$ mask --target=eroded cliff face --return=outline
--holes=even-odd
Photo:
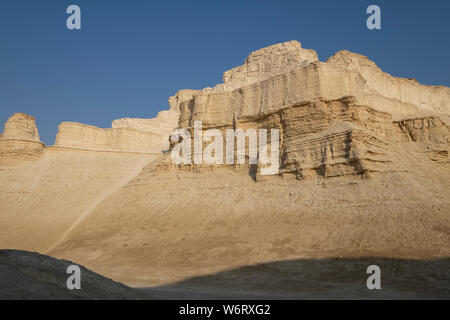
[[[35,122],[35,118],[23,113],[16,113],[8,119],[8,120],[5,124],[3,133],[0,137],[0,165],[13,165],[23,161],[35,160],[42,156],[45,148],[44,144],[40,142],[38,130]]]
[[[79,123],[69,122],[64,122],[59,125],[55,142],[55,146],[80,149],[104,151],[146,152],[152,151],[156,153],[160,152],[161,140],[160,135],[128,128],[114,128],[104,129]]]
[[[160,153],[169,148],[169,135],[178,126],[178,112],[174,110],[167,110],[159,113],[156,119],[135,119],[125,118],[112,121],[112,128],[104,129],[93,126],[72,122],[64,122],[59,125],[57,135],[55,141],[55,146],[81,149],[94,150],[154,153]]]
[[[5,123],[4,130],[2,137],[4,139],[11,139],[22,140],[35,141],[40,142],[38,130],[35,123],[35,118],[29,115],[22,113],[16,113],[8,119],[9,120]]]
[[[182,90],[171,98],[172,108],[180,110],[179,127],[190,129],[192,138],[194,121],[202,121],[203,129],[218,128],[224,137],[226,129],[278,129],[280,133],[280,174],[293,174],[299,179],[311,177],[331,177],[345,175],[360,175],[366,177],[372,172],[390,172],[402,170],[402,159],[398,157],[398,149],[402,147],[404,142],[415,141],[433,159],[442,163],[448,161],[448,120],[450,104],[450,88],[420,85],[417,81],[393,77],[385,73],[366,57],[347,51],[340,51],[323,63],[318,61],[316,53],[312,50],[303,49],[298,42],[292,41],[259,50],[249,56],[243,65],[224,73],[224,83],[212,88],[195,91]],[[411,132],[421,139],[415,140]]]
[[[156,147],[161,151],[168,150],[169,146],[169,137],[173,131],[178,125],[179,112],[175,110],[166,110],[158,113],[157,117],[153,119],[124,118],[112,121],[112,129],[121,128],[137,130],[141,132],[149,133],[155,136],[152,140],[153,144],[152,149]]]
[[[346,97],[354,97],[356,104],[374,109],[374,110],[391,114],[395,120],[419,115],[423,116],[438,115],[446,121],[450,114],[450,88],[441,86],[431,86],[421,85],[414,80],[393,77],[384,72],[365,56],[341,50],[325,62],[319,62],[314,51],[301,48],[299,42],[288,42],[287,44],[271,46],[257,51],[257,59],[250,55],[243,66],[224,72],[224,83],[212,88],[188,92],[184,89],[172,98],[173,107],[180,110],[180,127],[190,127],[195,120],[201,120],[209,126],[231,125],[234,121],[256,119],[284,108],[319,100],[337,100]],[[272,62],[281,60],[280,64]]]
[[[448,156],[450,88],[420,85],[417,81],[393,77],[385,73],[366,57],[346,51],[339,52],[325,62],[319,62],[314,51],[305,49],[297,42],[288,42],[259,50],[249,56],[243,65],[224,73],[223,84],[201,90],[182,90],[169,99],[170,111],[161,113],[156,119],[116,119],[109,130],[70,123],[61,124],[56,147],[47,148],[45,156],[33,161],[18,163],[0,171],[0,245],[49,253],[55,256],[79,261],[97,272],[133,285],[157,285],[255,263],[304,258],[379,256],[383,257],[424,258],[450,257],[450,164]],[[157,157],[144,153],[122,152],[166,147],[171,126],[192,130],[196,120],[202,121],[203,129],[216,128],[225,136],[225,129],[279,129],[280,171],[277,175],[263,176],[248,164],[240,165],[174,165],[169,153]]]

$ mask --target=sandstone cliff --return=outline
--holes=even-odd
[[[393,77],[385,73],[366,57],[343,50],[324,62],[319,62],[314,51],[304,49],[295,41],[259,50],[250,55],[243,65],[224,73],[224,84],[201,90],[182,90],[169,99],[170,111],[179,112],[178,126],[192,130],[194,120],[201,120],[205,129],[250,128],[278,128],[280,132],[280,173],[272,176],[254,176],[248,162],[244,165],[173,165],[168,154],[157,157],[142,153],[99,151],[114,148],[132,150],[150,147],[141,145],[147,136],[153,141],[156,127],[169,130],[170,125],[165,126],[153,120],[120,119],[114,122],[111,129],[99,129],[77,124],[62,124],[57,143],[72,148],[48,147],[46,155],[32,162],[20,163],[0,169],[0,246],[48,252],[54,256],[75,260],[114,279],[135,285],[160,285],[192,277],[263,262],[338,257],[386,257],[412,259],[450,258],[450,164],[448,156],[450,88],[420,85],[417,81]],[[295,279],[295,271],[291,270],[286,279]]]
[[[157,118],[151,119],[135,119],[125,118],[112,121],[112,128],[104,129],[93,126],[71,122],[64,122],[59,125],[57,135],[55,141],[55,146],[81,149],[94,150],[157,153],[168,149],[169,145],[169,137],[174,128],[178,127],[178,112],[173,110],[159,112]]]
[[[5,123],[4,130],[2,137],[4,139],[14,139],[19,140],[40,141],[39,136],[38,130],[35,123],[35,118],[26,114],[22,113],[16,113],[8,119],[9,120]]]
[[[335,100],[350,96],[354,97],[357,104],[369,107],[377,111],[390,113],[396,119],[420,115],[440,115],[445,121],[450,115],[450,88],[441,86],[429,86],[421,85],[414,80],[393,77],[385,73],[366,57],[347,51],[340,51],[325,62],[319,62],[314,51],[301,48],[299,42],[290,42],[259,50],[247,58],[244,65],[224,73],[224,83],[212,88],[187,92],[183,90],[171,98],[171,107],[180,110],[180,127],[188,127],[196,120],[201,120],[210,126],[232,125],[233,121],[255,119],[266,116],[284,108],[320,100]]]
[[[64,122],[59,125],[55,142],[55,146],[91,150],[142,152],[160,152],[161,138],[159,135],[148,132],[139,131],[134,129],[120,128],[116,128],[104,129],[93,126],[71,122]]]
[[[174,129],[178,127],[178,123],[179,113],[175,110],[166,110],[158,113],[157,117],[153,119],[124,118],[112,121],[112,128],[122,128],[138,130],[139,131],[153,134],[155,137],[153,138],[154,142],[154,146],[156,146],[161,150],[167,150],[169,147],[169,137]]]
[[[23,113],[16,113],[8,119],[8,120],[5,124],[3,133],[0,137],[0,165],[17,164],[18,162],[38,159],[43,153],[45,148],[44,144],[40,142],[38,130],[36,126],[34,117],[28,115]]]

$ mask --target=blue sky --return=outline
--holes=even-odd
[[[58,123],[65,121],[73,121],[110,128],[111,120],[123,117],[152,118],[160,111],[168,108],[167,98],[183,88],[199,89],[219,83],[224,71],[241,64],[250,52],[269,45],[290,40],[299,40],[305,48],[316,49],[321,60],[325,60],[338,50],[345,49],[366,55],[385,71],[396,76],[415,78],[421,83],[450,86],[450,18],[450,0],[418,1],[397,0],[393,1],[337,0],[294,1],[234,0],[151,1],[147,0],[52,0],[0,0],[0,131],[7,118],[17,111],[35,115],[42,141],[53,145]],[[82,13],[82,30],[71,31],[66,28],[66,8],[72,4],[79,5]],[[366,28],[366,8],[371,4],[380,5],[382,17],[382,29],[371,31]]]

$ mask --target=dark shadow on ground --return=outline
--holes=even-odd
[[[243,267],[214,274],[196,277],[179,282],[164,286],[147,288],[139,288],[145,292],[161,299],[450,299],[450,259],[412,260],[381,258],[335,258],[331,259],[303,259],[282,261]],[[378,265],[381,269],[381,290],[368,290],[366,283],[369,276],[366,272],[369,265]]]

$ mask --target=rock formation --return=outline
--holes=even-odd
[[[22,113],[16,113],[5,123],[4,130],[2,137],[4,139],[13,139],[17,140],[40,141],[39,136],[38,130],[35,123],[35,118],[26,114]]]
[[[60,147],[65,147],[90,150],[122,151],[135,152],[160,152],[161,136],[152,133],[140,131],[133,129],[117,128],[103,129],[93,126],[71,122],[64,122],[59,125],[55,142],[55,146]]]
[[[5,124],[3,133],[0,137],[0,165],[16,164],[19,162],[37,159],[42,156],[45,148],[44,144],[40,142],[38,130],[36,126],[34,117],[28,115],[23,113],[16,113],[8,119],[8,120]]]
[[[201,90],[181,90],[169,99],[170,110],[151,120],[133,119],[116,119],[109,130],[71,123],[61,123],[55,147],[46,148],[46,157],[0,169],[0,246],[47,252],[53,256],[75,260],[100,273],[132,285],[158,285],[253,264],[293,259],[381,257],[412,259],[449,258],[450,254],[450,164],[448,156],[450,103],[450,88],[442,86],[425,86],[414,80],[393,77],[385,73],[366,57],[342,50],[324,62],[318,61],[316,52],[301,48],[300,43],[293,41],[257,50],[246,59],[244,65],[225,72],[222,84]],[[248,162],[244,165],[174,165],[168,153],[159,156],[128,151],[165,150],[170,127],[192,129],[195,120],[201,120],[205,128],[280,129],[280,173],[270,176],[253,175]]]
[[[224,73],[224,83],[212,88],[187,92],[183,90],[170,100],[180,110],[180,127],[192,129],[194,121],[200,120],[205,128],[220,128],[225,136],[226,128],[280,129],[281,143],[281,173],[294,173],[299,178],[309,175],[338,176],[347,174],[368,174],[370,171],[398,170],[402,161],[393,161],[399,143],[411,139],[407,123],[416,123],[416,129],[432,132],[433,138],[423,141],[431,157],[448,158],[448,125],[444,121],[450,121],[450,88],[420,85],[414,80],[395,78],[383,72],[368,58],[347,51],[340,51],[324,63],[318,61],[316,52],[302,48],[298,42],[293,41],[258,50],[245,60],[245,64]],[[417,126],[422,120],[424,128],[418,129]]]
[[[104,129],[93,126],[72,122],[64,122],[59,125],[55,142],[55,146],[91,150],[118,151],[132,152],[157,153],[168,149],[169,145],[169,137],[174,128],[178,127],[178,112],[171,110],[159,112],[157,118],[151,119],[133,119],[127,118],[114,120],[112,124],[112,128]]]
[[[302,49],[298,42],[294,51],[291,47],[294,42],[289,42],[288,45],[277,45],[256,51],[259,56],[270,62],[281,58],[283,62],[294,61],[293,65],[280,67],[276,64],[263,64],[258,60],[254,63],[253,54],[248,57],[244,65],[224,73],[224,83],[211,88],[191,92],[187,96],[184,89],[170,100],[180,109],[180,127],[189,127],[194,120],[201,120],[210,126],[230,125],[234,121],[244,121],[267,116],[285,108],[304,104],[306,102],[336,100],[346,97],[354,97],[356,104],[369,107],[377,111],[391,114],[395,121],[404,117],[417,116],[439,115],[446,121],[450,115],[449,105],[450,91],[449,87],[420,85],[414,80],[393,77],[385,73],[366,57],[346,51],[340,51],[325,62],[320,62],[313,58],[318,56],[311,50]],[[264,72],[257,71],[259,66]],[[243,81],[247,76],[249,81]]]
[[[33,300],[53,299],[64,300],[76,300],[83,299],[87,300],[98,299],[109,299],[113,300],[124,299],[132,300],[143,299],[150,299],[152,297],[136,290],[101,276],[81,266],[79,266],[81,272],[82,282],[81,290],[68,290],[66,285],[67,277],[66,271],[68,266],[77,265],[73,262],[64,260],[59,260],[46,256],[35,253],[15,250],[0,250],[0,300],[18,300],[22,299]]]
[[[178,123],[179,113],[175,110],[168,110],[159,112],[156,118],[152,119],[125,118],[114,120],[112,123],[112,128],[119,128],[132,129],[137,130],[143,132],[150,133],[156,136],[153,140],[155,145],[161,150],[167,150],[169,147],[169,137],[174,129],[178,127]],[[159,142],[157,137],[159,137]]]

